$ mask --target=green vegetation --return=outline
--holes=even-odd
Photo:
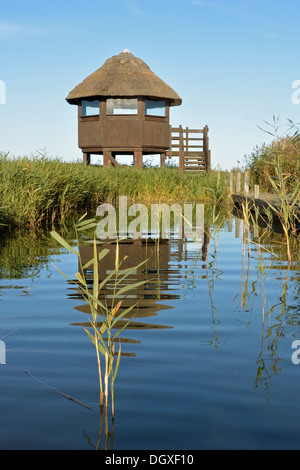
[[[269,145],[265,144],[256,147],[250,155],[245,157],[246,167],[250,172],[250,184],[259,184],[261,192],[273,192],[274,188],[274,183],[282,184],[284,178],[284,185],[287,193],[293,193],[299,184],[300,174],[300,132],[296,125],[290,121],[287,131],[282,134],[279,133],[279,126],[278,119],[274,115],[272,124],[266,123],[269,130],[264,130],[274,138]]]
[[[300,133],[298,128],[290,121],[290,130],[292,130],[292,135],[279,135],[278,119],[273,116],[273,124],[267,124],[271,127],[272,131],[266,131],[275,138],[269,146],[264,145],[253,153],[248,160],[248,167],[254,184],[258,184],[266,191],[274,194],[276,203],[272,202],[268,202],[270,208],[280,221],[286,239],[287,253],[289,261],[292,257],[291,250],[291,236],[297,236],[299,231],[298,227],[300,222],[298,209],[300,200]]]
[[[80,271],[75,274],[76,282],[71,279],[63,273],[70,283],[76,284],[81,293],[82,297],[88,305],[91,313],[89,327],[91,331],[86,328],[84,330],[95,347],[97,360],[100,392],[100,398],[99,402],[101,413],[104,405],[107,415],[109,394],[109,382],[110,390],[112,417],[114,420],[114,386],[120,362],[121,352],[121,343],[119,339],[120,334],[132,320],[132,313],[138,304],[133,304],[121,311],[122,299],[127,292],[148,282],[144,280],[133,283],[126,284],[127,278],[137,269],[146,262],[146,260],[139,265],[125,269],[121,268],[124,260],[119,259],[118,242],[116,246],[115,263],[115,269],[103,279],[99,277],[99,261],[109,253],[108,249],[97,250],[98,243],[94,237],[93,244],[93,257],[84,266],[81,259],[79,247],[79,233],[96,226],[95,218],[86,220],[82,217],[75,225],[77,251],[55,231],[51,232],[52,237],[69,252],[78,256]],[[112,298],[110,305],[106,304],[108,299],[100,300],[100,294],[107,286],[111,286]],[[91,289],[85,274],[87,269],[93,270],[93,283]],[[121,319],[126,319],[125,324],[118,328],[119,323]],[[101,357],[104,361],[103,371]],[[118,343],[118,351],[116,351],[116,343]],[[113,333],[114,328],[118,330]]]
[[[146,168],[141,171],[133,167],[123,166],[116,168],[106,168],[99,166],[89,166],[85,167],[80,163],[68,163],[42,156],[10,158],[2,154],[0,158],[0,205],[5,207],[3,221],[13,226],[28,226],[35,227],[56,222],[61,223],[69,217],[82,213],[94,211],[100,202],[113,202],[121,195],[126,196],[133,201],[160,201],[164,202],[179,201],[224,202],[229,194],[227,173],[213,171],[199,175],[180,175],[178,168]]]

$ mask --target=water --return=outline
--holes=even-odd
[[[115,386],[115,424],[108,420],[109,435],[99,413],[99,388],[95,350],[81,326],[89,320],[85,305],[75,286],[67,282],[56,267],[73,279],[78,269],[77,257],[60,248],[47,233],[33,237],[23,233],[1,241],[0,336],[6,347],[5,364],[0,364],[0,405],[1,417],[0,440],[2,449],[95,449],[101,431],[99,448],[126,449],[299,449],[299,406],[300,366],[292,362],[292,342],[300,338],[299,307],[299,263],[287,264],[280,234],[269,234],[259,250],[258,239],[251,233],[250,258],[245,228],[240,220],[234,217],[218,219],[219,227],[206,219],[210,233],[199,242],[171,240],[169,244],[160,244],[158,258],[148,264],[142,275],[151,279],[145,288],[132,293],[126,303],[142,298],[138,313],[127,330],[122,332],[122,356]],[[145,245],[132,244],[124,248],[134,263],[145,255]],[[158,245],[147,245],[147,254],[157,251]],[[110,269],[109,258],[104,269]],[[140,278],[138,272],[133,278]]]

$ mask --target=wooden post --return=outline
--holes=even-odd
[[[89,165],[90,163],[90,153],[85,153],[84,151],[83,156],[83,164],[85,165]]]
[[[115,159],[115,153],[114,155],[111,151],[105,150],[103,152],[103,166],[119,166],[119,164]]]
[[[182,174],[184,171],[184,154],[183,137],[183,132],[181,124],[179,127],[179,169]]]
[[[239,193],[241,188],[241,174],[239,170],[238,170],[236,174],[236,193]]]
[[[165,166],[166,154],[167,153],[161,153],[160,156],[160,161],[161,167],[164,167]]]
[[[111,157],[110,159],[111,153],[112,152],[107,151],[103,151],[103,166],[108,167],[106,166],[111,166],[112,164]]]
[[[230,192],[233,193],[233,172],[230,172],[229,179]]]
[[[254,185],[254,197],[255,199],[259,198],[259,185]]]
[[[235,221],[235,238],[239,238],[240,234],[240,218],[239,220],[236,216]]]
[[[211,153],[209,149],[208,127],[209,126],[205,126],[203,129],[203,150],[205,162],[205,167],[206,171],[209,171],[211,167]]]
[[[245,171],[244,178],[244,193],[247,194],[249,193],[249,171]]]
[[[139,169],[142,169],[143,161],[143,155],[142,151],[135,151],[134,154],[134,166]]]
[[[189,150],[188,141],[188,137],[189,129],[190,128],[186,127],[186,143],[185,148],[186,146],[186,152],[190,151]]]
[[[168,151],[169,158],[172,158],[172,127],[170,124],[169,129],[169,153]]]

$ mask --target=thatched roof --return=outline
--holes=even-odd
[[[129,51],[125,50],[118,55],[112,57],[105,62],[103,66],[90,75],[85,79],[70,92],[66,99],[71,104],[78,104],[81,99],[104,97],[132,97],[143,96],[149,98],[170,100],[170,106],[180,105],[182,101],[176,92],[152,72],[146,63],[129,52]]]

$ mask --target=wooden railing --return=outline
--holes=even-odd
[[[179,170],[182,172],[187,172],[191,173],[207,171],[211,168],[211,156],[209,148],[208,127],[206,126],[202,129],[189,129],[187,126],[184,130],[181,125],[177,128],[172,128],[170,125],[170,147],[167,156],[171,158],[174,157],[179,157]]]

